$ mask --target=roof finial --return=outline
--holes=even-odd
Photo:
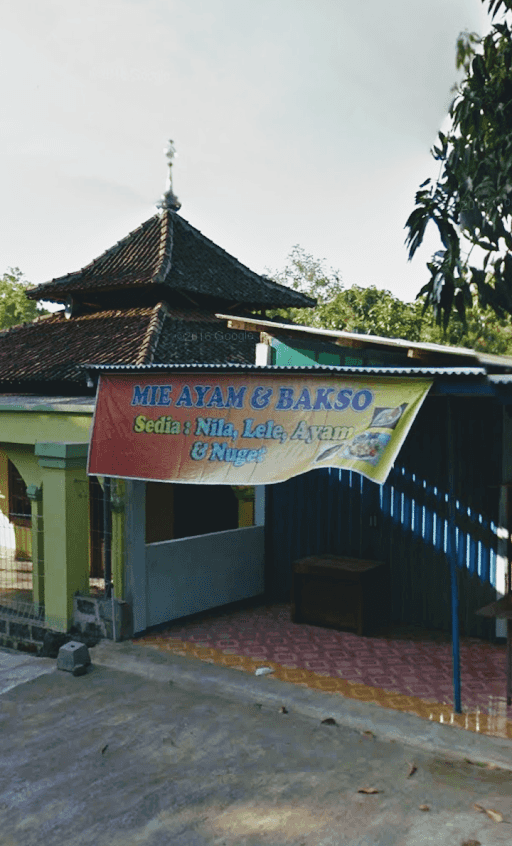
[[[173,192],[172,185],[172,169],[173,163],[176,153],[174,142],[170,139],[167,146],[164,150],[168,163],[169,168],[165,192],[157,206],[163,210],[169,210],[178,211],[181,206],[180,202]]]

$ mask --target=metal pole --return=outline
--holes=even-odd
[[[113,641],[116,642],[116,630],[115,611],[114,588],[114,584],[115,583],[111,582],[111,589],[112,609],[112,613]]]
[[[509,485],[504,486],[506,507],[505,510],[505,520],[507,540],[506,554],[507,556],[507,570],[506,577],[505,594],[512,594],[512,549],[510,525],[510,511],[511,502],[510,500],[511,494]]]
[[[104,477],[103,500],[103,532],[104,554],[104,569],[105,591],[105,597],[110,599],[111,591],[111,579],[112,575],[111,564],[111,504],[110,499],[111,481],[109,477]]]
[[[460,649],[459,634],[459,604],[457,564],[455,512],[454,456],[454,440],[452,406],[452,400],[448,398],[447,420],[448,438],[448,553],[450,568],[451,596],[452,638],[453,681],[454,693],[454,713],[461,713]]]

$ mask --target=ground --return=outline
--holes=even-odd
[[[81,678],[56,670],[18,684],[0,695],[0,824],[2,846],[165,846],[265,846],[426,846],[458,846],[463,843],[508,844],[512,842],[512,771],[490,768],[412,748],[403,743],[300,715],[289,706],[287,713],[265,699],[241,702],[170,682],[157,681],[93,663]],[[475,803],[502,814],[503,822],[497,822],[473,807]],[[380,792],[368,795],[357,791],[372,787]],[[331,698],[324,694],[327,712]]]

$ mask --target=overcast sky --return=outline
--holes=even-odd
[[[0,0],[1,123],[0,142],[0,272],[17,265],[33,284],[79,269],[153,214],[168,175],[163,149],[172,137],[178,153],[173,170],[174,189],[182,204],[181,216],[258,273],[283,268],[295,243],[341,272],[344,284],[386,288],[403,299],[412,300],[428,276],[425,265],[429,250],[409,264],[404,244],[406,219],[414,205],[414,193],[426,176],[438,173],[428,153],[447,112],[455,79],[455,40],[461,29],[481,31],[485,24],[482,0],[163,0]]]

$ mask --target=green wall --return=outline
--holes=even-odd
[[[92,420],[93,403],[63,412],[60,407],[64,401],[42,401],[37,407],[20,397],[18,407],[2,405],[0,399],[0,449],[15,465],[26,484],[32,507],[34,602],[44,602],[46,622],[53,628],[66,631],[72,622],[73,598],[76,591],[87,591],[89,579],[89,484],[86,472],[87,453]],[[117,578],[121,581],[119,552],[116,548]],[[117,519],[116,536],[122,535],[122,528]],[[2,488],[6,481],[2,472]],[[69,407],[73,400],[65,400]]]

